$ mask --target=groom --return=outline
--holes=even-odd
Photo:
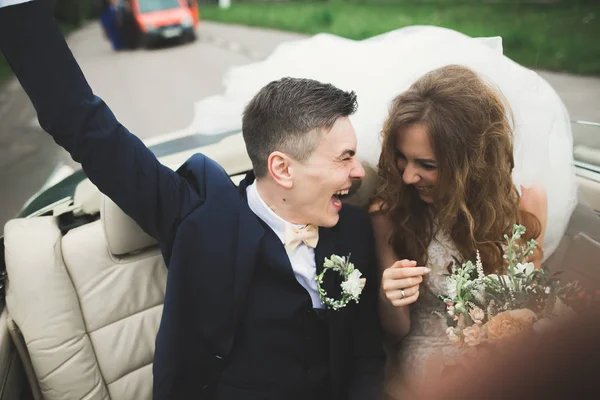
[[[156,341],[154,365],[154,398],[164,400],[187,399],[299,399],[374,399],[378,398],[384,361],[376,305],[378,285],[371,227],[365,212],[342,204],[339,197],[347,193],[353,181],[362,178],[365,172],[356,157],[356,137],[348,116],[356,110],[355,95],[312,80],[287,78],[267,84],[248,104],[243,115],[243,135],[254,169],[237,188],[218,164],[201,154],[193,155],[176,173],[163,166],[136,136],[120,125],[104,102],[93,94],[43,1],[8,0],[17,5],[6,5],[0,9],[0,47],[36,109],[41,126],[82,165],[89,179],[159,242],[169,270],[162,319]],[[358,304],[353,302],[338,311],[327,309],[320,299],[314,276],[321,272],[324,259],[334,254],[348,255],[367,280]],[[339,295],[341,279],[328,271],[325,290]]]

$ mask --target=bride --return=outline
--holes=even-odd
[[[454,261],[475,260],[478,251],[486,274],[504,272],[503,250],[504,236],[511,233],[513,225],[519,223],[527,228],[524,240],[534,239],[542,244],[546,225],[547,196],[541,186],[534,185],[519,196],[511,176],[514,164],[509,114],[499,94],[485,83],[471,70],[462,66],[450,65],[429,72],[393,100],[388,118],[383,127],[383,144],[378,167],[383,183],[377,191],[371,210],[380,267],[382,274],[380,312],[382,325],[395,345],[390,352],[387,391],[392,396],[403,397],[406,393],[423,390],[424,379],[441,377],[445,363],[438,357],[449,345],[442,319],[434,313],[445,313],[444,304],[436,297],[445,293],[445,277]],[[529,258],[539,269],[542,259],[542,246]]]
[[[504,57],[500,38],[471,38],[448,29],[420,26],[401,29],[363,41],[353,41],[325,34],[282,45],[265,61],[231,69],[225,78],[226,94],[206,99],[196,106],[197,129],[216,132],[239,128],[241,113],[246,103],[259,88],[270,81],[285,76],[305,77],[329,82],[345,90],[353,90],[358,94],[359,110],[351,119],[357,133],[358,156],[371,171],[378,170],[379,180],[374,172],[361,186],[357,197],[366,207],[375,187],[379,187],[370,206],[382,273],[380,305],[381,318],[391,342],[399,344],[390,353],[388,393],[395,396],[422,383],[429,355],[448,344],[438,316],[430,314],[440,306],[435,295],[443,290],[441,276],[454,259],[474,259],[476,250],[480,251],[487,273],[502,268],[501,247],[503,237],[516,222],[525,225],[530,236],[538,240],[541,249],[534,256],[537,267],[551,255],[559,243],[577,201],[575,177],[572,165],[572,138],[568,114],[557,94],[540,76]]]

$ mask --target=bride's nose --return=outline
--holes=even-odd
[[[413,185],[419,182],[421,179],[417,172],[415,168],[409,163],[404,170],[402,176],[403,182],[408,185]]]

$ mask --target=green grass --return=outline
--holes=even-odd
[[[600,5],[586,5],[496,4],[469,4],[462,2],[454,5],[443,2],[434,3],[397,0],[393,3],[353,2],[348,1],[275,3],[238,3],[234,1],[230,9],[222,10],[215,6],[202,6],[202,19],[265,27],[311,34],[327,32],[353,39],[363,39],[395,29],[411,25],[435,25],[453,29],[473,37],[490,36],[502,36],[505,55],[528,67],[581,74],[600,75]]]
[[[231,9],[222,10],[215,6],[201,6],[202,19],[265,27],[311,34],[327,32],[354,39],[362,39],[405,26],[423,24],[442,26],[462,32],[470,36],[502,36],[505,54],[519,63],[529,67],[580,74],[600,75],[600,5],[544,5],[459,3],[452,5],[452,1],[433,0],[418,3],[413,0],[395,0],[393,4],[383,2],[344,2],[337,0],[326,2],[258,3],[238,3],[234,0]],[[0,53],[0,86],[13,73]],[[62,24],[61,29],[65,35],[73,30],[73,26]]]

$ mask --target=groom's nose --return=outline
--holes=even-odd
[[[350,172],[350,178],[355,180],[359,180],[364,178],[365,174],[365,171],[362,165],[359,160],[355,158],[354,161],[354,165],[351,171]]]

